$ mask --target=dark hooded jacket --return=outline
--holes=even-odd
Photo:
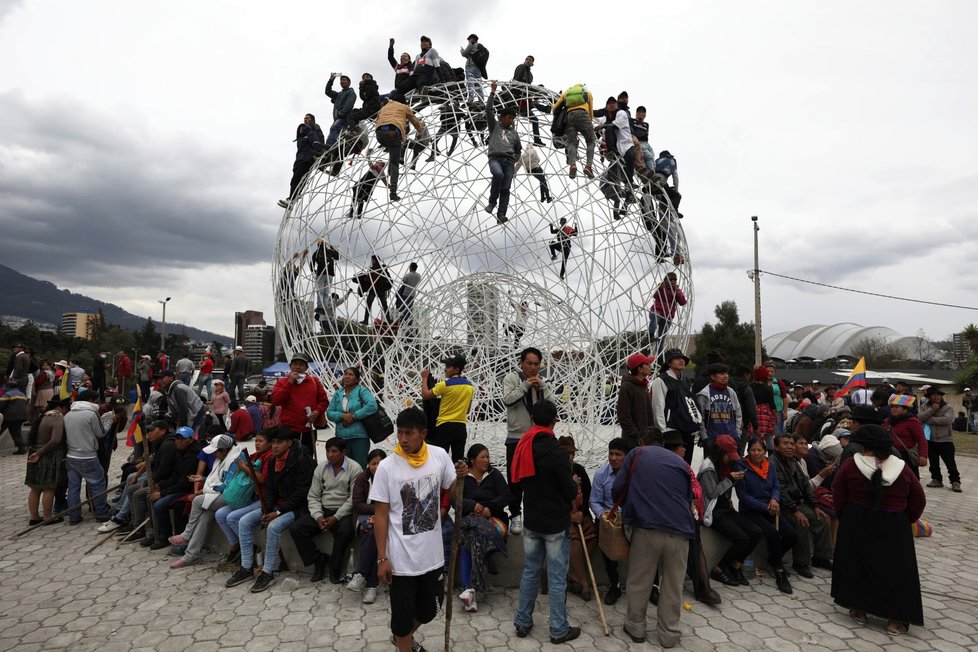
[[[359,86],[359,96],[362,102],[361,108],[353,110],[350,115],[350,120],[354,122],[375,117],[382,106],[380,98],[378,85],[374,79],[360,81]]]
[[[307,498],[312,482],[315,465],[312,459],[304,453],[296,441],[292,447],[286,460],[284,468],[280,471],[276,471],[276,461],[274,457],[270,459],[265,490],[266,503],[269,509],[283,513],[294,512],[297,517],[308,513],[308,503]]]

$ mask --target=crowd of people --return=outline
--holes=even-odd
[[[372,73],[362,73],[357,91],[349,75],[331,73],[325,91],[332,104],[331,124],[325,131],[310,112],[296,130],[296,155],[288,198],[278,201],[286,210],[300,197],[307,174],[318,169],[337,177],[346,158],[363,158],[363,174],[352,184],[350,208],[344,214],[349,220],[362,218],[378,184],[385,185],[390,203],[401,201],[401,168],[407,164],[414,171],[423,152],[430,153],[425,162],[433,162],[439,153],[453,153],[463,129],[474,145],[485,149],[489,180],[484,208],[500,225],[509,221],[512,181],[521,168],[537,180],[543,204],[556,200],[545,162],[549,150],[565,155],[568,178],[577,178],[581,136],[585,142],[583,176],[595,181],[612,209],[612,219],[621,220],[636,203],[644,226],[655,235],[657,260],[682,264],[675,213],[681,200],[676,159],[667,149],[656,153],[651,144],[646,108],[638,105],[633,114],[627,91],[611,97],[597,109],[591,91],[580,81],[556,95],[534,84],[535,57],[528,56],[516,66],[509,82],[490,81],[487,71],[488,50],[473,33],[459,50],[465,67],[452,68],[433,46],[430,38],[422,35],[418,54],[403,53],[395,60],[393,38],[386,56],[394,71],[393,90],[382,94]],[[371,296],[380,297],[383,311],[379,326],[404,324],[387,309],[386,297],[393,284],[379,261],[372,261],[369,273],[356,278],[358,293],[368,295],[364,324],[369,324]],[[318,262],[316,271],[318,297],[315,310],[324,332],[339,335],[334,311],[349,295],[350,291],[334,293],[322,284],[324,261]],[[560,258],[559,278],[565,280],[578,227],[564,220],[549,227],[556,238],[545,247],[554,261]],[[297,252],[281,279],[289,296],[302,265],[305,252]],[[541,134],[538,112],[553,114],[551,134],[546,141]],[[531,127],[525,135],[516,127],[519,118],[527,118]],[[440,85],[452,83],[462,95],[438,91]],[[603,172],[596,174],[594,164],[596,154],[607,163]],[[387,151],[387,163],[371,156],[376,148]],[[441,105],[431,115],[434,121],[419,112],[420,108]],[[367,122],[373,124],[376,147],[371,147]],[[438,143],[450,138],[448,149]]]
[[[419,374],[421,404],[397,414],[394,454],[368,448],[378,401],[355,368],[346,369],[332,397],[309,369],[309,356],[293,354],[288,374],[237,403],[219,382],[190,384],[188,367],[178,362],[155,373],[148,399],[130,416],[124,400],[101,406],[97,391],[79,384],[66,397],[52,396],[30,425],[26,478],[30,524],[83,523],[81,484],[86,482],[99,532],[173,555],[172,570],[200,563],[214,521],[227,542],[228,588],[250,582],[252,593],[268,590],[284,566],[279,547],[287,532],[314,583],[326,580],[360,593],[365,604],[376,603],[381,582],[390,585],[391,632],[398,649],[412,649],[415,629],[434,618],[443,598],[445,576],[455,561],[451,535],[457,528],[460,602],[465,612],[476,612],[512,536],[520,536],[525,553],[514,625],[518,638],[531,634],[536,596],[549,593],[548,635],[553,644],[574,640],[581,630],[567,620],[567,593],[613,605],[626,598],[625,635],[635,642],[645,641],[648,604],[656,605],[656,639],[665,648],[679,643],[684,577],[690,576],[695,599],[712,606],[722,602],[719,584],[735,592],[766,564],[782,593],[793,594],[792,582],[813,578],[817,569],[832,574],[832,597],[860,624],[877,615],[895,636],[924,621],[910,524],[920,517],[926,504],[918,469],[943,460],[955,491],[961,490],[952,452],[928,452],[944,442],[943,420],[954,416],[939,389],[925,386],[923,407],[905,382],[842,396],[818,385],[787,387],[771,362],[748,371],[734,384],[726,364],[715,360],[692,382],[683,374],[689,359],[677,348],[656,356],[636,352],[627,359],[616,408],[622,435],[609,441],[607,461],[592,476],[577,462],[574,438],[554,434],[558,412],[539,349],[526,347],[502,383],[506,412],[505,469],[495,466],[486,444],[468,444],[468,418],[475,388],[465,376],[465,356],[448,355],[440,381],[426,369]],[[605,548],[606,526],[618,510],[630,545],[626,577]],[[116,486],[110,487],[110,457],[121,436],[133,447]],[[711,567],[700,538],[703,527],[718,533],[724,549]],[[40,367],[31,382],[10,374],[3,397],[15,402],[23,384],[45,386]],[[609,582],[602,596],[591,582],[586,565],[600,557]],[[318,460],[316,432],[328,422],[337,428]],[[704,449],[697,471],[690,467],[694,446]],[[206,355],[195,371],[214,373]],[[766,559],[755,557],[755,547],[764,540]],[[255,537],[260,527],[266,535],[260,552]],[[930,440],[920,435],[922,423],[930,424]],[[462,500],[452,504],[460,484]]]

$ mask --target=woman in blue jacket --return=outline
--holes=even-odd
[[[784,553],[791,549],[798,535],[788,519],[780,517],[780,499],[781,493],[775,466],[767,459],[765,445],[759,438],[752,438],[749,443],[745,477],[735,485],[741,515],[759,527],[767,543],[768,563],[775,571],[777,587],[783,593],[791,594],[792,590],[784,568],[782,558]]]
[[[336,425],[336,434],[348,442],[348,455],[364,468],[366,468],[370,442],[362,421],[366,417],[378,412],[378,405],[370,391],[360,385],[361,373],[359,369],[352,367],[345,369],[341,381],[341,387],[333,396],[329,403],[327,414],[328,419]]]

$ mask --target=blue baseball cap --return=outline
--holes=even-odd
[[[176,436],[186,439],[190,439],[194,438],[195,434],[192,428],[186,426],[178,428],[175,432]]]

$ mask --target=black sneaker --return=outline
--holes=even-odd
[[[552,644],[560,644],[577,639],[581,633],[581,628],[571,626],[565,634],[559,637],[550,636],[550,640]]]
[[[143,538],[143,539],[139,541],[140,546],[148,548],[154,544],[155,540],[153,537],[148,536]]]
[[[623,628],[623,630],[629,637],[634,643],[639,644],[644,643],[647,639],[643,636],[639,637],[632,634],[626,629]]]
[[[608,606],[612,606],[621,598],[622,593],[618,585],[610,588],[607,592],[604,597],[604,604]]]
[[[392,202],[396,202],[400,201],[400,197],[395,191],[391,191],[389,196],[389,200]]]
[[[520,638],[526,638],[529,634],[533,627],[532,623],[531,625],[527,626],[528,627],[515,626],[516,635]]]
[[[134,528],[133,524],[129,523],[125,523],[115,530],[115,534],[124,536],[132,533]]]
[[[507,222],[508,218],[504,215],[498,215],[497,217],[497,221],[499,224],[503,224]]]
[[[814,574],[811,569],[811,567],[807,565],[803,565],[793,564],[793,569],[797,572],[799,576],[809,579],[814,578]]]
[[[152,543],[148,546],[152,551],[159,550],[170,547],[170,545],[168,541],[161,539],[150,542]]]
[[[729,569],[731,577],[737,581],[741,585],[745,586],[749,586],[750,584],[743,571],[743,567],[737,568],[732,567]]]
[[[229,550],[224,560],[225,563],[235,563],[240,561],[241,553],[240,548],[234,550]]]
[[[226,588],[236,586],[245,582],[254,580],[254,573],[252,569],[239,568],[225,583]]]
[[[495,204],[488,204],[484,209],[487,213],[492,214],[495,210],[496,207]]]
[[[793,592],[792,588],[788,579],[787,574],[784,570],[776,571],[776,584],[779,591],[786,594],[792,594]]]
[[[253,593],[258,593],[266,590],[274,583],[275,579],[273,575],[262,571],[258,576],[250,590]]]
[[[829,559],[825,559],[817,558],[813,557],[811,566],[819,568],[830,571],[834,570],[833,569],[833,562]]]
[[[722,568],[716,567],[710,572],[710,578],[727,586],[738,586],[740,582],[732,578],[722,569]]]

